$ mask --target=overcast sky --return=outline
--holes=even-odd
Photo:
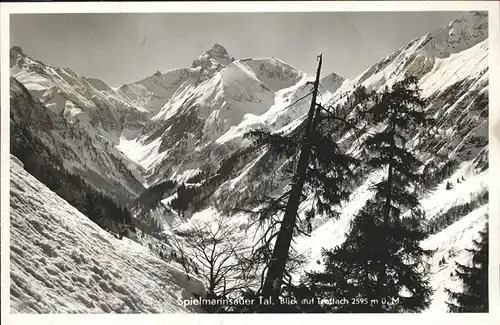
[[[51,65],[72,69],[83,76],[99,78],[114,86],[139,80],[158,71],[190,66],[193,60],[215,43],[222,44],[233,58],[253,58],[274,56],[308,73],[314,73],[316,66],[316,55],[322,52],[324,57],[323,75],[334,72],[348,78],[353,78],[378,61],[415,38],[442,27],[462,13],[458,12],[320,12],[316,13],[258,13],[122,14],[57,14],[11,15],[11,46],[19,44],[27,55]]]

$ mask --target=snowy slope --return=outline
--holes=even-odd
[[[187,79],[187,69],[174,69],[162,73],[158,72],[148,77],[134,83],[122,85],[118,90],[130,99],[134,103],[138,106],[147,109],[153,116],[157,114],[162,107],[171,99],[173,95]]]
[[[121,92],[114,89],[101,80],[80,76],[70,69],[51,66],[45,64],[26,55],[19,46],[13,46],[10,51],[10,63],[11,85],[11,114],[19,118],[11,120],[15,123],[24,123],[23,118],[34,110],[45,110],[42,120],[32,124],[25,123],[32,134],[42,137],[47,145],[62,159],[66,169],[83,177],[96,188],[106,192],[117,201],[124,205],[132,198],[136,197],[143,189],[143,180],[141,168],[114,147],[119,144],[121,138],[128,139],[135,138],[150,117],[150,113]]]
[[[482,206],[448,227],[439,233],[430,237],[422,242],[421,246],[426,249],[434,250],[435,252],[431,261],[431,282],[432,286],[435,291],[433,295],[433,302],[427,312],[446,312],[448,297],[445,288],[458,292],[462,289],[460,284],[455,279],[451,277],[451,273],[455,270],[455,261],[465,265],[470,265],[472,261],[472,255],[466,249],[473,249],[473,240],[479,240],[479,231],[483,231],[487,221],[488,209],[488,204]],[[440,264],[440,260],[444,260],[444,264]]]
[[[380,90],[407,75],[414,75],[418,77],[423,96],[429,100],[426,110],[430,116],[437,120],[434,126],[413,131],[413,139],[409,145],[424,162],[430,163],[431,158],[438,165],[449,159],[454,159],[461,162],[472,161],[487,144],[488,88],[488,64],[487,17],[480,13],[468,13],[451,23],[446,27],[415,40],[370,68],[352,81],[344,81],[332,96],[321,98],[328,105],[335,106],[345,101],[346,96],[358,85],[363,85],[368,88]],[[302,114],[294,115],[298,117],[280,130],[289,130],[297,127],[304,118],[307,107],[303,107]],[[248,127],[242,129],[240,133],[259,126],[259,123],[247,123]],[[423,52],[427,56],[427,61],[417,59]],[[218,141],[236,132],[232,129]],[[241,189],[246,186],[247,178],[237,188]],[[458,31],[465,31],[457,35]]]
[[[333,94],[334,93],[342,86],[344,82],[349,82],[349,81],[340,76],[333,72],[328,75],[320,79],[320,87]]]
[[[69,122],[62,115],[58,114],[35,99],[27,89],[14,78],[10,79],[10,91],[11,152],[18,150],[22,151],[33,147],[34,143],[25,143],[26,136],[38,139],[49,149],[51,153],[60,159],[65,169],[84,178],[87,183],[91,184],[97,189],[103,191],[123,205],[127,204],[138,196],[143,189],[140,181],[141,173],[131,161],[115,148],[113,142],[92,128],[82,128],[77,124]]]
[[[286,63],[274,57],[272,58],[248,59],[240,60],[243,62],[253,71],[256,77],[270,89],[275,92],[294,85],[304,77],[305,73]]]
[[[147,171],[146,178],[150,185],[157,183],[166,177],[171,178],[178,178],[199,168],[204,171],[217,169],[223,159],[227,158],[237,150],[248,145],[243,136],[248,130],[264,127],[277,130],[300,118],[307,110],[310,104],[306,101],[301,101],[292,107],[288,107],[311,91],[311,85],[307,84],[313,78],[303,72],[276,58],[267,58],[234,60],[221,45],[217,44],[196,59],[187,71],[187,79],[177,90],[169,100],[144,128],[139,137],[134,140],[122,139],[119,149]],[[323,94],[334,92],[343,83],[343,78],[333,74],[324,80],[325,86],[321,90]]]
[[[488,204],[483,204],[461,218],[457,221],[436,234],[430,236],[421,243],[421,247],[437,251],[428,262],[431,264],[431,283],[435,291],[432,304],[428,312],[445,312],[447,297],[444,293],[444,287],[451,288],[455,286],[450,274],[454,268],[453,260],[462,263],[469,263],[472,257],[464,250],[472,247],[472,238],[476,238],[487,222]],[[369,176],[367,181],[353,192],[349,201],[340,209],[341,215],[338,220],[330,220],[315,229],[310,237],[300,237],[297,244],[298,249],[310,256],[310,263],[305,266],[305,270],[321,270],[323,266],[321,254],[322,249],[332,249],[341,244],[349,230],[350,222],[357,212],[372,195],[368,189],[382,174],[376,173]],[[472,202],[475,196],[488,190],[488,170],[480,171],[474,168],[472,162],[465,162],[455,173],[438,184],[435,189],[421,198],[421,206],[429,220],[457,205]],[[447,181],[455,185],[450,191],[445,189]],[[446,260],[446,266],[439,265],[439,263],[443,256]],[[463,176],[465,180],[457,184],[456,179]]]
[[[20,47],[14,46],[10,52],[10,73],[28,89],[34,98],[38,99],[50,110],[65,117],[68,122],[77,123],[83,128],[88,128],[106,137],[114,143],[118,143],[121,135],[129,138],[135,136],[149,118],[147,111],[143,108],[137,105],[126,96],[110,87],[102,81],[94,78],[87,78],[78,75],[70,69],[49,66],[26,55]]]
[[[25,171],[21,166],[12,159],[10,176],[11,182],[10,190],[11,240],[10,246],[11,266],[11,308],[14,313],[164,313],[201,311],[183,307],[177,299],[191,297],[195,294],[203,296],[205,292],[203,284],[193,276],[188,277],[183,271],[150,255],[146,248],[128,239],[118,240],[99,227]]]
[[[353,80],[354,85],[362,84],[368,87],[376,88],[381,87],[385,84],[390,84],[407,73],[421,78],[426,74],[432,71],[435,67],[440,65],[439,61],[450,57],[465,50],[469,49],[484,41],[488,38],[488,15],[484,12],[470,12],[462,15],[444,27],[412,41],[405,46],[396,51],[383,60],[368,69],[358,77]],[[454,80],[462,79],[470,73],[470,68],[477,68],[475,62],[468,62],[462,58],[462,65],[466,70],[458,74]],[[445,77],[440,79],[446,82],[451,80]],[[437,86],[428,90],[437,91]],[[445,88],[446,84],[442,84],[438,87]]]

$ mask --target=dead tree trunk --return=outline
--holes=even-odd
[[[316,104],[322,60],[322,55],[320,54],[312,98],[300,154],[290,194],[279,232],[275,243],[272,256],[268,266],[268,271],[265,278],[262,290],[262,297],[269,298],[276,303],[279,296],[287,260],[295,226],[297,213],[306,176],[306,172],[309,164],[309,159],[312,146],[311,139],[311,135],[315,128],[319,117],[320,105]]]

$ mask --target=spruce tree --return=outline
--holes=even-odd
[[[460,313],[471,312],[488,312],[489,308],[488,297],[488,253],[489,249],[488,232],[488,224],[480,233],[480,241],[474,240],[474,248],[467,250],[473,254],[472,265],[468,266],[455,262],[457,267],[455,274],[461,281],[463,287],[461,292],[456,292],[446,289],[450,299],[447,303],[449,312],[456,312]]]
[[[350,232],[342,245],[333,250],[324,252],[325,271],[308,274],[307,281],[311,290],[321,298],[333,298],[344,297],[350,300],[348,304],[327,306],[330,311],[355,312],[412,312],[421,311],[427,307],[432,290],[424,273],[426,269],[425,257],[432,253],[419,247],[419,243],[426,235],[418,223],[408,222],[408,218],[419,220],[420,216],[419,203],[413,188],[422,183],[423,179],[416,171],[421,164],[417,159],[406,147],[410,126],[417,127],[429,122],[421,110],[425,103],[420,97],[416,79],[411,77],[394,84],[391,90],[386,88],[384,92],[376,96],[373,106],[365,112],[371,123],[380,127],[382,131],[370,135],[364,144],[370,156],[367,163],[375,170],[383,170],[386,176],[373,186],[374,196],[354,218],[351,224]],[[409,215],[406,222],[402,222],[402,213]]]
[[[185,211],[187,210],[189,204],[188,191],[186,185],[182,183],[178,186],[177,191],[177,197],[174,205],[177,207],[178,213],[183,219],[185,215]]]

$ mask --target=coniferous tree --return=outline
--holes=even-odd
[[[463,287],[461,292],[456,292],[446,289],[450,299],[447,303],[449,312],[456,312],[460,313],[471,312],[488,312],[489,308],[488,295],[488,254],[489,250],[488,229],[488,224],[480,234],[480,241],[474,240],[474,248],[467,250],[473,254],[472,265],[468,266],[455,262],[457,267],[455,274],[462,283]]]
[[[420,215],[418,200],[411,186],[418,186],[423,180],[416,170],[421,164],[417,159],[405,146],[411,124],[418,127],[428,121],[421,109],[425,103],[420,97],[416,79],[411,77],[399,82],[376,97],[375,104],[366,112],[370,122],[376,125],[385,126],[382,131],[370,136],[365,144],[370,156],[368,163],[372,168],[384,170],[385,178],[373,186],[375,195],[355,217],[352,222],[350,232],[342,245],[333,250],[324,252],[325,268],[323,272],[309,273],[306,280],[311,290],[321,298],[345,297],[351,300],[349,304],[333,305],[328,309],[332,311],[355,312],[396,312],[421,311],[429,305],[429,299],[432,291],[425,275],[426,266],[424,258],[431,253],[422,249],[418,243],[425,238],[425,232],[414,222],[409,222],[409,218],[419,219]],[[403,211],[410,215],[404,223],[401,218]]]
[[[261,286],[256,293],[249,292],[245,293],[248,297],[258,295],[266,299],[270,298],[276,303],[271,307],[262,306],[261,311],[283,312],[290,311],[305,310],[301,307],[288,304],[280,304],[278,297],[304,296],[304,288],[296,286],[290,282],[292,270],[303,262],[303,258],[292,246],[293,238],[301,234],[309,234],[312,230],[312,220],[318,213],[334,218],[338,216],[336,209],[340,203],[347,199],[353,186],[352,181],[355,177],[355,171],[360,161],[346,153],[347,147],[337,141],[347,132],[362,132],[357,127],[359,120],[354,116],[349,116],[355,107],[364,103],[369,96],[363,86],[352,93],[344,105],[327,108],[317,103],[313,97],[308,117],[303,124],[287,135],[258,130],[250,132],[247,136],[253,138],[255,146],[267,145],[272,150],[286,159],[287,172],[292,174],[292,181],[289,187],[278,195],[270,197],[265,196],[263,201],[256,202],[264,207],[257,210],[258,220],[263,230],[263,235],[260,239],[252,261],[263,265]],[[308,198],[313,198],[313,203],[304,215],[299,215],[298,206]],[[312,95],[317,92],[316,84]],[[317,76],[319,80],[320,61]]]

